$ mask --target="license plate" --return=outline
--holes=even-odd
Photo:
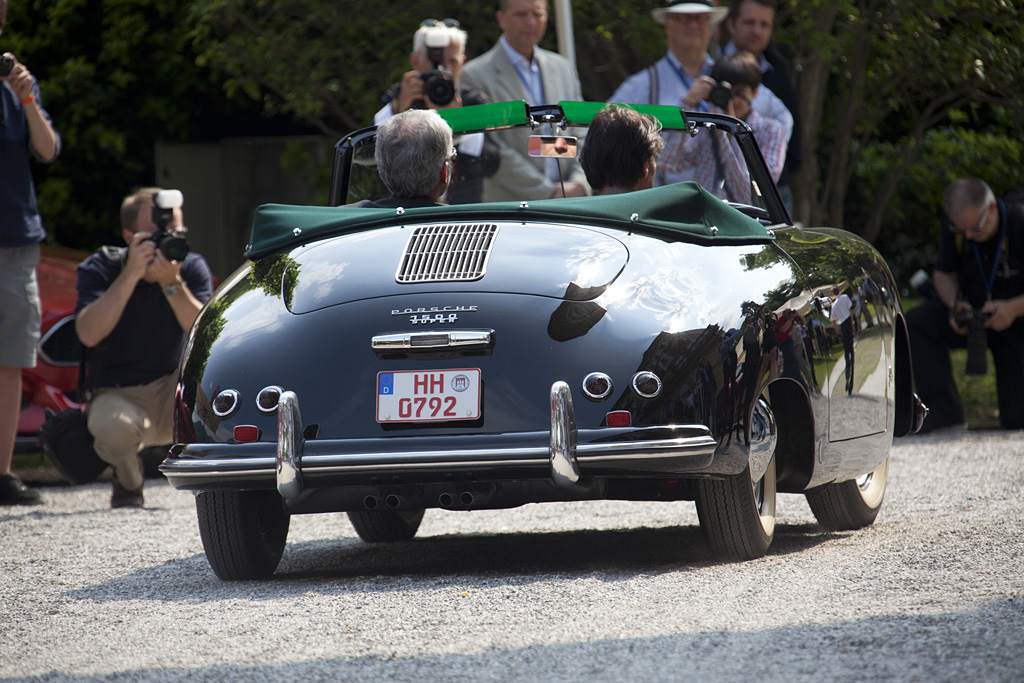
[[[480,369],[454,369],[452,370],[379,372],[377,378],[377,422],[382,423],[409,422],[429,422],[478,419],[480,415],[481,373]]]

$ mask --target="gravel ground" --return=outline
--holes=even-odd
[[[893,449],[887,498],[876,525],[855,533],[824,533],[800,496],[780,495],[776,540],[767,558],[737,564],[714,562],[702,543],[693,504],[608,502],[532,505],[513,510],[464,513],[428,511],[416,540],[391,546],[360,543],[343,514],[296,516],[282,564],[272,582],[222,583],[209,570],[199,539],[192,496],[158,481],[148,482],[146,510],[109,510],[109,484],[42,488],[48,504],[38,508],[0,508],[0,678],[7,680],[439,680],[675,680],[1024,681],[1024,433],[955,431],[900,440]]]

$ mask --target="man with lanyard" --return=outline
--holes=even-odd
[[[608,101],[614,103],[680,106],[700,77],[709,76],[714,62],[707,52],[714,28],[728,15],[728,9],[724,7],[713,7],[710,0],[670,1],[666,7],[651,10],[653,18],[664,26],[668,47],[666,55],[652,66],[634,74],[623,82]],[[710,112],[709,102],[691,96],[692,110]]]
[[[949,348],[966,348],[968,328],[953,319],[956,312],[971,312],[984,321],[987,345],[994,359],[1001,426],[1008,429],[1024,429],[1024,234],[1024,203],[998,200],[987,184],[978,178],[962,178],[951,184],[946,193],[945,206],[947,217],[943,222],[934,279],[938,299],[929,299],[906,314],[917,392],[930,410],[921,431],[964,424],[964,411],[952,373]]]
[[[547,0],[501,0],[496,17],[503,34],[498,43],[489,51],[465,64],[462,73],[462,86],[482,91],[493,102],[524,100],[533,105],[582,100],[581,86],[574,66],[562,56],[537,47],[546,30],[547,16]],[[582,169],[577,159],[531,158],[528,154],[528,140],[531,130],[520,128],[494,134],[499,140],[500,160],[498,173],[484,181],[484,201],[515,201],[586,195],[590,191]],[[544,135],[559,135],[559,131],[545,130]],[[578,137],[582,146],[584,132],[580,130]]]

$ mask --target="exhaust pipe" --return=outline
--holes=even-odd
[[[450,508],[454,505],[455,501],[454,496],[450,493],[446,492],[439,495],[438,500],[439,505],[444,508]]]
[[[376,509],[380,503],[380,499],[375,496],[369,495],[364,498],[363,503],[366,509],[371,510]]]

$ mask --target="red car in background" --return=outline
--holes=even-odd
[[[68,408],[83,407],[77,401],[79,366],[82,348],[75,332],[76,268],[90,253],[53,245],[43,245],[41,258],[36,270],[42,311],[40,340],[36,367],[22,371],[22,400],[18,423],[15,452],[30,452],[39,450],[37,434],[46,417],[45,409],[55,412]]]

